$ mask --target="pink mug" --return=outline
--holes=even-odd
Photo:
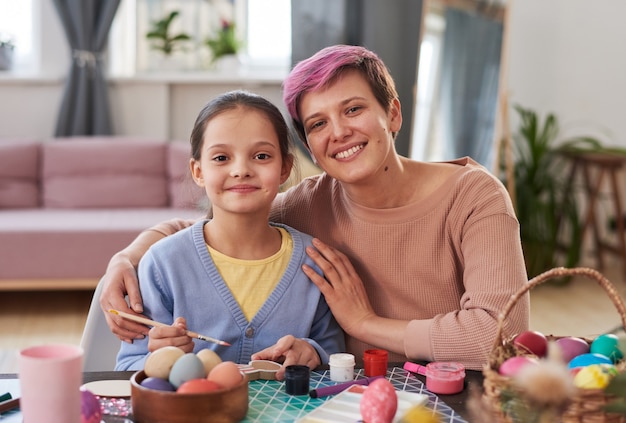
[[[82,383],[83,351],[79,346],[59,344],[52,344],[25,348],[19,352],[18,367],[21,394],[20,405],[24,423],[37,423],[41,422],[54,423],[81,423],[81,396],[80,387]]]

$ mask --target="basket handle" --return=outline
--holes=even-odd
[[[528,291],[538,285],[543,283],[552,278],[567,276],[584,276],[597,282],[607,293],[617,310],[621,318],[623,327],[626,327],[626,308],[618,292],[612,283],[600,273],[594,269],[582,267],[574,268],[557,267],[544,272],[534,277],[509,299],[507,304],[498,316],[498,324],[495,342],[496,346],[501,345],[503,341],[502,336],[504,322],[516,302]]]

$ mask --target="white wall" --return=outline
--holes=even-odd
[[[608,145],[626,146],[626,120],[624,116],[626,105],[626,28],[623,21],[626,14],[626,2],[618,0],[513,0],[510,18],[508,84],[510,105],[517,103],[545,115],[552,111],[560,121],[562,136],[581,135],[591,135],[599,137]],[[511,129],[515,130],[517,120],[511,119]],[[511,118],[517,117],[511,111]]]

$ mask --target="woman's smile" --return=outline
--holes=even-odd
[[[351,157],[360,151],[365,147],[366,143],[362,143],[362,144],[357,145],[333,154],[333,158],[334,157],[338,159],[346,159]]]

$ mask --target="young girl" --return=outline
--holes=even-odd
[[[294,159],[289,150],[289,132],[281,112],[263,97],[241,91],[234,91],[222,95],[207,104],[199,114],[191,135],[192,157],[189,164],[195,182],[205,189],[212,206],[212,218],[201,221],[186,229],[153,245],[140,262],[138,272],[145,316],[173,326],[152,328],[147,338],[122,344],[117,360],[116,370],[142,369],[148,352],[172,344],[188,352],[211,348],[224,360],[247,363],[253,353],[274,346],[282,352],[273,359],[289,364],[302,364],[314,368],[328,361],[328,355],[345,349],[343,334],[319,290],[302,271],[303,263],[320,270],[306,254],[306,247],[311,245],[311,237],[285,225],[267,222],[271,205],[281,186],[289,177]],[[229,347],[192,339],[184,334],[187,329],[229,342]]]

